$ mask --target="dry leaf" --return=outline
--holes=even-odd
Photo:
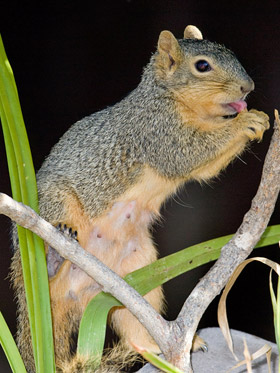
[[[226,308],[226,299],[229,292],[239,275],[245,267],[248,264],[254,261],[258,261],[269,266],[280,276],[280,265],[277,263],[266,258],[258,257],[253,258],[246,260],[238,266],[230,278],[223,292],[219,303],[218,310],[218,322],[221,330],[225,338],[229,348],[233,355],[236,360],[238,359],[234,352],[233,346],[233,342],[232,340],[228,323]],[[258,350],[255,354],[252,355],[252,359],[255,359],[262,355],[258,354],[261,350],[262,354],[268,353],[267,346],[271,349],[267,344],[262,349]],[[234,369],[238,366],[242,365],[246,363],[245,359],[242,363],[238,363],[233,369]],[[270,365],[270,357],[267,356],[267,359]]]

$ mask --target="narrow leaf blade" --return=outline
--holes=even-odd
[[[15,342],[9,329],[1,312],[0,313],[0,342],[13,372],[16,373],[26,373],[26,370],[19,352]]]

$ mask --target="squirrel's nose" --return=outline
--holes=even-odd
[[[251,79],[250,81],[246,82],[242,85],[241,84],[240,89],[243,94],[247,94],[253,90],[254,90],[254,83]]]

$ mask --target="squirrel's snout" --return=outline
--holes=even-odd
[[[248,94],[250,92],[254,90],[255,86],[253,80],[249,80],[248,82],[244,82],[240,87],[241,92],[243,93],[241,94]]]

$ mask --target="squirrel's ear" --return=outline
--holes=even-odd
[[[201,31],[195,26],[191,25],[189,25],[185,28],[184,33],[184,39],[195,39],[202,40],[203,38]]]
[[[161,58],[161,63],[162,67],[163,67],[170,72],[174,72],[182,59],[182,57],[181,50],[177,40],[176,39],[173,34],[169,31],[162,31],[160,34],[158,42],[158,51]]]

